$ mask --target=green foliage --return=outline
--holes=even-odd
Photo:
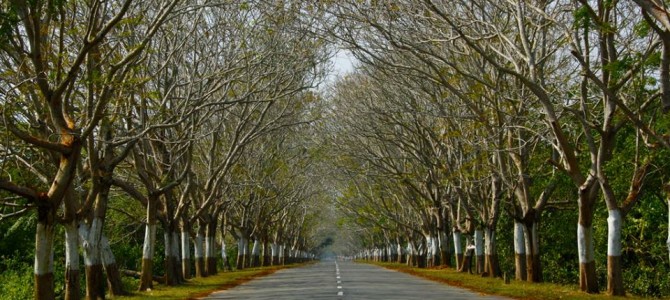
[[[16,255],[7,257],[3,256],[0,260],[0,291],[2,291],[2,299],[14,300],[29,299],[33,297],[33,293],[34,279],[33,275],[32,264],[23,261],[25,257],[16,252]]]

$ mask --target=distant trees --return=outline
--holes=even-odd
[[[86,298],[101,298],[105,296],[104,270],[113,296],[123,293],[118,268],[104,230],[111,191],[120,191],[137,200],[146,212],[140,291],[152,287],[157,224],[164,231],[165,284],[177,284],[190,276],[190,240],[194,236],[196,261],[203,253],[208,262],[203,271],[196,262],[198,275],[216,274],[215,240],[218,226],[241,200],[226,194],[242,183],[231,172],[244,168],[241,158],[256,141],[298,127],[309,131],[309,112],[314,96],[310,91],[322,80],[329,53],[325,40],[311,33],[320,9],[299,2],[233,1],[197,3],[170,1],[158,5],[130,0],[83,3],[40,1],[10,1],[0,7],[0,34],[2,58],[0,89],[3,116],[2,171],[0,183],[3,198],[2,219],[33,213],[38,216],[35,243],[35,298],[55,299],[53,267],[54,235],[60,223],[65,227],[67,261],[65,299],[79,299],[79,247],[83,249],[86,277]],[[266,234],[279,226],[279,216],[285,216],[283,239],[292,242],[293,256],[308,250],[302,222],[277,208],[277,204],[256,202],[247,213],[259,215],[255,225]],[[285,210],[318,195],[305,193],[308,177],[280,188]],[[270,159],[270,152],[260,151],[255,158],[262,162]],[[283,153],[273,161],[287,163],[293,154]],[[297,134],[283,134],[287,143],[295,141]],[[301,209],[303,219],[314,210]],[[277,183],[290,173],[278,173]],[[248,177],[263,178],[263,172]],[[200,232],[204,235],[204,252]]]
[[[599,291],[595,262],[594,219],[598,217],[597,199],[604,198],[608,214],[608,294],[624,295],[621,255],[621,227],[627,214],[639,200],[648,174],[665,161],[658,156],[658,147],[667,143],[655,128],[665,118],[656,99],[664,97],[665,75],[662,41],[665,34],[664,5],[651,1],[620,2],[596,1],[468,1],[398,1],[391,3],[344,1],[330,10],[338,21],[331,34],[361,62],[361,71],[340,82],[335,90],[335,105],[357,117],[333,116],[334,123],[351,123],[352,129],[343,133],[340,141],[335,142],[341,150],[365,162],[365,168],[342,165],[352,173],[371,174],[403,187],[387,191],[402,200],[400,205],[412,207],[418,197],[435,203],[424,206],[445,209],[450,217],[457,261],[463,260],[460,236],[464,232],[473,249],[478,249],[479,230],[484,231],[485,273],[498,276],[496,253],[497,222],[503,212],[514,219],[517,278],[536,282],[542,280],[538,225],[546,207],[570,207],[578,212],[577,240],[581,289],[593,293]],[[571,180],[577,201],[572,203],[552,197],[563,177]],[[351,202],[348,197],[370,198],[369,192],[343,197],[343,205]],[[415,118],[406,124],[397,117],[386,117],[405,113]],[[406,132],[419,124],[430,124],[414,135]],[[378,212],[368,219],[388,220],[386,213]],[[368,149],[387,149],[388,145],[397,145],[394,151],[372,151]],[[424,212],[413,211],[414,218],[424,220]],[[371,103],[352,111],[352,103]],[[432,245],[428,240],[417,249],[430,249]],[[434,139],[427,142],[415,140],[415,136]],[[363,123],[360,116],[370,119],[371,126]],[[405,163],[384,164],[378,163],[397,160]],[[403,188],[416,190],[411,194],[402,193]],[[423,225],[415,225],[412,230],[421,230]],[[422,152],[430,159],[421,159]]]

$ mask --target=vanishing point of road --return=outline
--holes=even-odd
[[[483,295],[467,290],[431,281],[403,273],[385,269],[377,266],[346,261],[322,261],[318,263],[296,268],[284,269],[268,276],[256,279],[231,289],[213,293],[205,299],[271,299],[275,300],[302,299],[420,299],[424,300],[435,299],[506,299],[501,297]]]

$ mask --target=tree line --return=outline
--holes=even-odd
[[[313,31],[323,12],[319,7],[297,1],[178,1],[9,1],[0,3],[0,91],[2,118],[1,134],[0,219],[8,228],[12,223],[34,229],[34,298],[39,299],[79,299],[84,288],[87,300],[125,293],[120,273],[139,275],[139,291],[152,289],[158,248],[164,250],[161,281],[171,286],[191,277],[216,274],[219,263],[229,268],[225,240],[237,240],[236,268],[288,263],[314,257],[315,241],[312,235],[322,191],[313,158],[312,141],[305,135],[318,117],[319,98],[314,89],[325,78],[330,52],[327,41]],[[141,251],[139,272],[119,268],[112,248],[128,243],[127,236],[144,236]],[[54,274],[54,265],[64,261],[64,275]],[[132,224],[142,224],[126,235],[117,232],[131,228]],[[157,232],[163,232],[163,245],[157,247]],[[56,287],[55,277],[62,278],[63,289]],[[80,275],[80,254],[86,269]]]
[[[638,285],[635,271],[650,263],[652,272],[667,271],[648,285],[634,289],[638,292],[666,295],[670,233],[666,242],[660,233],[668,230],[667,162],[667,113],[670,101],[670,38],[667,6],[663,1],[588,1],[584,0],[532,1],[421,1],[341,1],[328,12],[336,24],[329,33],[359,61],[358,71],[340,80],[331,91],[333,111],[324,128],[334,152],[331,160],[338,170],[340,194],[338,204],[358,230],[360,257],[402,262],[420,266],[454,265],[457,269],[501,277],[501,256],[512,261],[516,279],[539,283],[551,271],[543,267],[550,252],[573,253],[564,263],[573,264],[581,291],[599,293],[603,284],[610,295],[620,295]],[[561,238],[573,239],[569,249],[555,247]],[[643,224],[651,224],[652,237],[645,237]],[[515,255],[500,254],[508,242]],[[563,219],[549,217],[568,213],[569,226]]]

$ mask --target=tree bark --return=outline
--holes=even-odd
[[[480,229],[476,229],[474,233],[475,249],[476,266],[476,270],[475,270],[477,274],[482,274],[485,270],[484,244],[483,231]]]
[[[496,249],[495,238],[495,231],[487,227],[484,232],[485,246],[485,268],[489,276],[494,277],[501,277],[500,270]]]
[[[270,247],[271,247],[272,257],[271,264],[272,266],[279,265],[279,247],[276,243],[272,243]]]
[[[76,300],[80,299],[79,264],[79,252],[78,254],[79,245],[78,232],[76,223],[72,222],[65,225],[65,249],[66,255],[65,278],[65,300]]]
[[[463,253],[461,238],[461,233],[458,229],[454,228],[453,233],[454,246],[454,250],[456,261],[456,268],[457,270],[461,268],[462,261],[463,257]]]
[[[579,216],[577,232],[578,248],[580,267],[580,289],[585,292],[590,293],[599,293],[594,256],[594,247],[592,222],[593,216],[593,207],[595,203],[595,185],[592,183],[588,183],[589,179],[579,188],[579,197],[578,201],[579,207]]]
[[[164,272],[165,284],[168,286],[173,286],[177,284],[176,274],[174,272],[175,268],[173,256],[174,256],[172,242],[172,235],[169,226],[166,226],[164,233]]]
[[[143,249],[142,265],[139,291],[145,291],[149,289],[153,289],[153,260],[155,249],[156,234],[157,214],[157,207],[158,201],[157,197],[153,196],[147,200],[147,222],[145,230],[145,235]]]
[[[104,299],[105,290],[104,271],[101,258],[100,243],[103,223],[100,218],[94,217],[91,222],[89,227],[85,224],[81,224],[80,228],[82,237],[85,266],[86,282],[86,299]]]
[[[607,260],[608,262],[607,266],[608,278],[608,294],[618,296],[624,296],[625,294],[623,283],[623,279],[621,267],[621,232],[623,219],[619,210],[615,209],[613,210],[609,210],[608,223],[608,250],[607,252],[608,256]]]
[[[34,270],[35,284],[34,289],[35,295],[35,299],[55,299],[54,287],[53,264],[54,219],[55,211],[47,207],[38,207],[38,220],[36,230],[35,257]]]
[[[241,270],[245,268],[246,260],[247,257],[246,252],[248,247],[248,243],[245,237],[240,236],[238,240],[238,251],[236,264],[236,268],[237,270]]]
[[[216,234],[217,222],[216,218],[212,218],[207,224],[206,232],[205,247],[206,272],[209,276],[214,275],[218,273],[217,268],[217,257],[215,249],[215,240]]]
[[[525,223],[523,228],[524,232],[525,245],[526,255],[526,280],[530,282],[542,282],[542,274],[540,254],[539,243],[539,238],[537,230],[538,223],[534,221],[529,222],[531,223]]]
[[[259,239],[254,239],[251,255],[251,261],[250,266],[253,267],[259,267],[260,265],[260,244],[258,240]]]
[[[524,238],[524,231],[522,223],[515,221],[514,224],[514,240],[515,262],[515,280],[526,280],[527,276],[526,259],[526,242]]]
[[[185,279],[191,279],[191,269],[190,248],[190,244],[189,242],[190,238],[190,234],[187,227],[186,229],[182,224],[181,241],[182,252],[181,250],[182,257],[182,273]]]
[[[196,232],[196,237],[194,241],[194,249],[195,267],[195,271],[196,277],[207,277],[208,274],[206,273],[204,257],[203,256],[203,236],[202,231],[205,229],[200,225],[197,234]]]
[[[123,286],[119,269],[112,251],[107,238],[103,235],[100,241],[100,245],[101,257],[107,279],[107,284],[109,292],[112,296],[116,296],[127,295],[127,293],[123,290]]]

